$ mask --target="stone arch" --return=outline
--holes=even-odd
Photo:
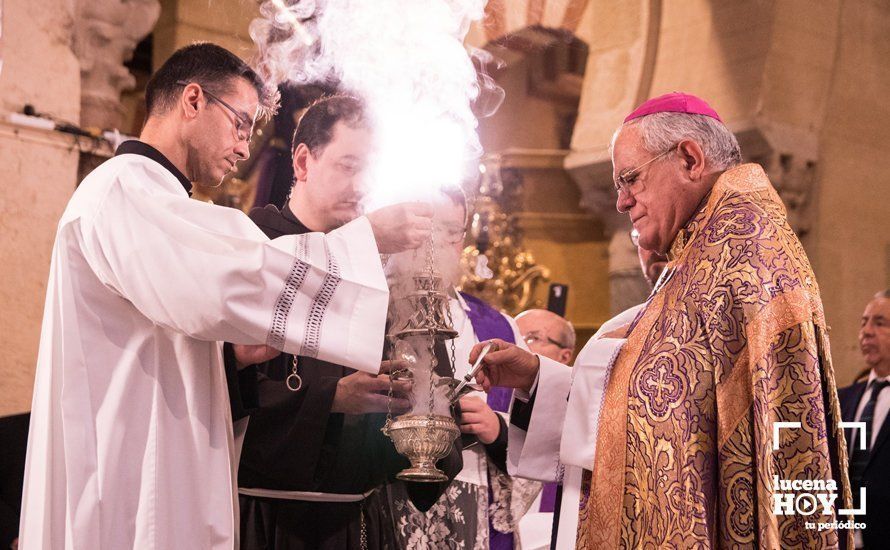
[[[576,32],[590,0],[489,0],[485,8],[485,16],[481,24],[476,26],[476,32],[471,34],[471,39],[482,43],[495,42],[503,37],[529,27],[540,27],[572,33]]]

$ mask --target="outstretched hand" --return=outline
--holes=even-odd
[[[472,349],[469,357],[470,363],[474,363],[487,343],[492,342],[492,349],[483,357],[481,370],[475,376],[476,380],[488,392],[492,386],[501,386],[515,388],[529,391],[537,377],[540,364],[539,357],[515,345],[499,339],[494,339],[476,344]]]

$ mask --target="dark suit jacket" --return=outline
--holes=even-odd
[[[867,491],[865,516],[857,516],[856,521],[866,523],[867,527],[862,533],[866,549],[887,548],[890,542],[890,417],[879,427],[875,426],[878,432],[862,482]],[[842,410],[843,421],[855,421],[856,410],[866,388],[866,381],[837,390]],[[845,429],[845,435],[849,448],[851,440],[851,429]],[[854,496],[854,507],[859,508],[859,494]]]

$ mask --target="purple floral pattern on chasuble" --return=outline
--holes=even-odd
[[[803,520],[822,522],[835,519],[827,516],[775,516],[772,509],[773,475],[783,479],[836,479],[842,502],[850,503],[838,404],[818,286],[801,244],[788,224],[784,207],[759,165],[747,164],[728,170],[718,180],[707,201],[674,242],[669,257],[670,278],[658,289],[634,324],[612,372],[606,392],[588,495],[582,499],[577,547],[583,549],[615,548],[838,547],[837,531],[806,529]],[[802,429],[780,434],[779,450],[773,451],[773,422],[802,422]],[[829,446],[839,445],[839,462],[832,463]]]

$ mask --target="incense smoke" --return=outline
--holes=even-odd
[[[266,0],[261,7],[261,18],[253,20],[249,30],[258,47],[260,70],[277,83],[309,84],[314,83],[336,84],[343,91],[357,95],[366,102],[373,123],[379,155],[372,169],[372,201],[377,205],[425,197],[444,185],[459,185],[474,172],[481,149],[476,131],[477,121],[472,107],[483,110],[480,116],[491,114],[503,100],[503,91],[485,74],[478,75],[463,41],[471,23],[483,17],[484,0]]]
[[[335,85],[339,90],[362,98],[372,123],[377,154],[369,170],[371,184],[370,201],[374,207],[409,200],[441,201],[440,187],[461,185],[469,178],[477,177],[481,146],[476,132],[478,116],[491,115],[503,101],[504,93],[484,71],[492,56],[482,51],[469,52],[462,43],[472,22],[483,18],[486,0],[266,0],[260,7],[261,17],[251,22],[250,33],[258,48],[258,70],[275,83]],[[432,253],[427,247],[390,256],[386,269],[391,289],[390,327],[399,326],[417,312],[405,298],[417,290],[415,276],[426,274],[430,268],[451,278],[452,270],[441,262],[457,263],[457,259],[447,253],[447,247],[435,242]],[[414,379],[413,398],[415,413],[448,414],[447,387],[439,385],[440,377],[431,373],[430,336],[420,336],[398,343],[391,356],[411,362]],[[428,405],[430,383],[435,383],[437,398],[433,410]],[[474,57],[481,68],[477,74]]]

